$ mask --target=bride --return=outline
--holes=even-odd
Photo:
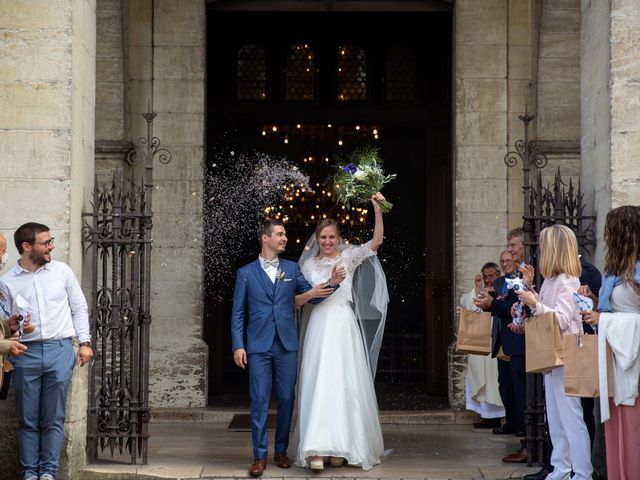
[[[384,449],[374,385],[375,368],[382,338],[388,300],[386,281],[376,254],[383,240],[383,221],[379,203],[384,197],[379,191],[371,199],[375,215],[374,237],[362,246],[349,246],[342,241],[337,223],[330,219],[322,221],[309,241],[299,262],[305,278],[313,285],[327,281],[334,266],[343,266],[346,271],[346,278],[335,292],[324,301],[310,308],[305,306],[301,328],[301,363],[300,367],[297,422],[293,442],[296,466],[324,469],[324,457],[329,457],[330,465],[336,467],[345,463],[367,470],[378,464]]]

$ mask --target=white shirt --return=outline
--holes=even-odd
[[[275,283],[277,273],[279,269],[275,267],[270,265],[265,269],[265,263],[264,265],[265,259],[260,255],[259,254],[259,258],[261,266],[265,272],[269,277],[271,279],[272,283]]]
[[[64,263],[57,261],[52,261],[34,272],[30,272],[24,269],[17,263],[2,279],[9,288],[14,305],[18,294],[28,302],[28,310],[31,315],[30,321],[35,327],[35,331],[22,337],[23,342],[52,340],[77,337],[79,342],[91,341],[87,302],[76,278],[70,267]]]

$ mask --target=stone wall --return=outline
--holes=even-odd
[[[582,180],[586,187],[587,199],[598,217],[596,266],[604,266],[603,228],[606,214],[611,208],[629,204],[640,205],[640,163],[637,158],[640,151],[640,102],[638,98],[640,71],[640,48],[638,42],[640,19],[637,3],[631,0],[618,0],[610,2],[600,2],[583,0],[581,4],[582,12],[581,54],[582,64],[582,114],[581,118],[583,163]]]
[[[549,161],[548,165],[542,172],[544,183],[552,183],[559,167],[563,178],[568,183],[571,178],[576,184],[580,177],[580,18],[579,0],[542,0],[538,13],[539,33],[538,39],[537,74],[534,78],[535,85],[537,121],[536,126],[536,137]]]
[[[611,207],[611,146],[610,142],[611,130],[610,73],[611,50],[610,45],[610,6],[608,2],[583,1],[581,5],[582,20],[581,33],[581,139],[582,167],[581,178],[587,204],[594,209],[597,219],[598,244],[595,257],[595,264],[600,267],[604,267],[604,252],[602,234],[606,214]]]
[[[45,3],[33,0],[3,1],[0,9],[3,21],[0,27],[0,104],[4,107],[0,121],[0,157],[3,161],[0,176],[0,194],[5,206],[0,214],[0,228],[10,238],[16,227],[27,221],[37,221],[49,225],[56,240],[54,258],[69,263],[78,277],[82,280],[83,260],[81,241],[81,212],[86,208],[93,183],[95,83],[95,0],[51,0]],[[87,369],[78,368],[74,375],[69,397],[66,430],[67,438],[84,438],[86,430],[86,391]],[[0,478],[15,478],[17,469],[17,444],[13,422],[9,420],[0,441]],[[68,478],[69,473],[84,463],[84,442],[66,442],[63,449],[61,479]],[[14,401],[0,402],[0,415],[6,419],[15,418]],[[10,245],[9,252],[13,261],[17,260],[17,251]]]
[[[501,192],[507,193],[507,172],[503,160],[507,145],[508,73],[508,0],[463,0],[456,2],[454,14],[455,45],[454,51],[455,105],[454,117],[455,199],[455,279],[454,300],[456,307],[460,297],[473,286],[473,278],[484,262],[496,260],[503,245],[507,222],[507,202],[498,200]],[[464,371],[466,358],[452,353],[450,359],[450,385],[449,398],[452,408],[464,408]]]

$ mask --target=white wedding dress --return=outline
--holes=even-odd
[[[359,327],[351,305],[353,272],[369,256],[376,255],[367,244],[357,247],[350,247],[334,258],[309,259],[303,265],[302,272],[307,280],[313,285],[329,280],[334,265],[343,265],[346,270],[346,278],[332,295],[313,307],[302,343],[298,401],[298,415],[292,448],[296,466],[308,466],[308,457],[319,455],[345,458],[349,465],[361,467],[367,470],[380,463],[384,448],[378,413],[378,409],[372,374]]]

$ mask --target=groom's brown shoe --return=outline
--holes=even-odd
[[[279,468],[287,469],[291,467],[291,460],[287,457],[286,453],[275,453],[274,456],[274,460],[276,464]]]
[[[249,475],[253,477],[259,477],[263,475],[264,471],[267,467],[267,463],[266,459],[255,459],[251,465],[248,471]]]

